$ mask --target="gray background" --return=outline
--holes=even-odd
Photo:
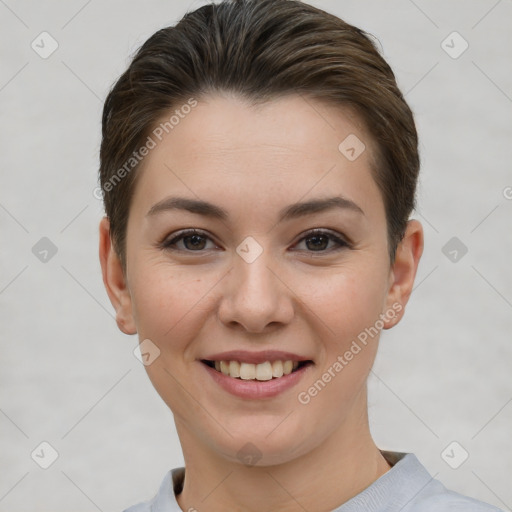
[[[132,53],[154,31],[175,21],[202,2],[152,0],[135,2],[0,0],[0,138],[1,144],[0,221],[2,233],[0,272],[1,333],[0,382],[0,511],[116,511],[154,495],[166,471],[183,463],[171,414],[151,386],[143,367],[132,354],[138,340],[118,332],[102,282],[97,254],[97,226],[103,210],[95,196],[102,102],[111,84],[125,68]],[[422,174],[415,217],[423,221],[427,245],[404,321],[382,336],[380,351],[370,381],[370,412],[372,432],[380,448],[414,452],[433,474],[449,487],[509,510],[512,506],[512,377],[512,270],[512,215],[512,107],[512,2],[508,0],[438,0],[348,1],[320,0],[313,3],[376,35],[416,116],[421,139]],[[60,46],[46,59],[31,48],[32,41],[48,50],[51,42],[38,34],[47,30]],[[51,444],[60,456],[47,470],[35,463],[51,462],[48,448],[37,448],[43,440]],[[45,236],[58,248],[44,257],[44,241],[31,250]],[[456,59],[464,41],[454,36],[441,43],[456,30],[470,46]],[[449,467],[460,463],[467,451],[470,457],[456,469]],[[453,236],[457,245],[442,249]],[[461,243],[469,250],[462,257]]]

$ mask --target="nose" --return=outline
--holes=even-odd
[[[272,265],[267,252],[263,252],[256,260],[249,263],[235,254],[233,267],[224,284],[225,288],[219,308],[218,313],[220,320],[229,327],[238,327],[253,333],[261,333],[291,322],[294,316],[293,293],[286,285],[280,276],[276,265]]]

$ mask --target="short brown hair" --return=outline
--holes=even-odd
[[[415,192],[419,169],[418,138],[412,113],[397,85],[394,74],[367,33],[322,10],[296,0],[225,0],[218,4],[211,3],[187,14],[174,26],[161,29],[149,38],[136,53],[128,69],[117,81],[105,101],[102,120],[102,139],[100,153],[100,180],[106,214],[110,221],[112,242],[126,270],[126,232],[129,209],[136,182],[138,159],[134,158],[158,120],[173,107],[218,91],[229,91],[254,102],[263,102],[283,95],[304,94],[332,105],[352,107],[361,118],[376,144],[374,178],[382,194],[386,212],[389,252],[392,262],[398,244],[403,237],[409,216],[415,205]]]

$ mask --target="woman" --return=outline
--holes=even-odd
[[[393,72],[364,32],[317,8],[291,0],[244,0],[205,6],[188,14],[175,26],[158,31],[142,46],[105,101],[100,175],[106,212],[100,226],[100,256],[105,286],[115,309],[118,327],[127,334],[138,333],[143,361],[154,387],[173,412],[186,466],[167,473],[154,500],[132,507],[129,511],[326,511],[437,510],[489,511],[498,509],[448,490],[432,478],[413,454],[380,451],[372,439],[368,425],[366,381],[376,355],[380,332],[397,324],[404,313],[424,246],[421,223],[411,219],[419,168],[418,143],[413,116],[396,84]]]

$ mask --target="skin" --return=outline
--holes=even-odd
[[[391,468],[373,441],[368,426],[366,381],[376,355],[378,334],[307,404],[299,403],[298,392],[307,391],[366,328],[374,326],[381,313],[401,307],[395,317],[384,322],[384,330],[399,322],[410,295],[423,247],[422,224],[411,219],[392,264],[389,260],[385,211],[382,197],[371,173],[373,143],[355,114],[347,108],[336,109],[295,94],[254,107],[235,95],[221,94],[204,98],[145,158],[129,214],[127,233],[127,268],[125,274],[111,243],[108,219],[100,223],[100,258],[106,290],[114,307],[119,328],[126,334],[138,334],[140,340],[150,339],[161,353],[146,369],[155,388],[173,413],[186,464],[184,489],[177,499],[182,510],[235,511],[331,511],[363,490]],[[296,386],[268,400],[245,400],[225,392],[213,380],[199,360],[207,355],[234,349],[257,351],[266,349],[283,350],[305,356],[314,362]],[[278,223],[278,212],[289,204],[337,195],[355,202],[364,212],[335,208]],[[208,201],[228,211],[229,218],[220,220],[181,210],[170,210],[147,216],[153,205],[172,195]],[[172,249],[160,247],[159,242],[188,227],[204,231],[209,238],[200,238],[200,249],[182,238]],[[367,148],[355,161],[349,161],[337,147],[350,134],[356,134]],[[235,250],[247,236],[252,236],[264,251],[253,263],[247,263]],[[321,238],[320,249],[306,232],[314,227],[334,232],[351,243],[339,249],[330,237]],[[245,466],[236,454],[249,442],[259,450],[262,458],[253,466]]]

